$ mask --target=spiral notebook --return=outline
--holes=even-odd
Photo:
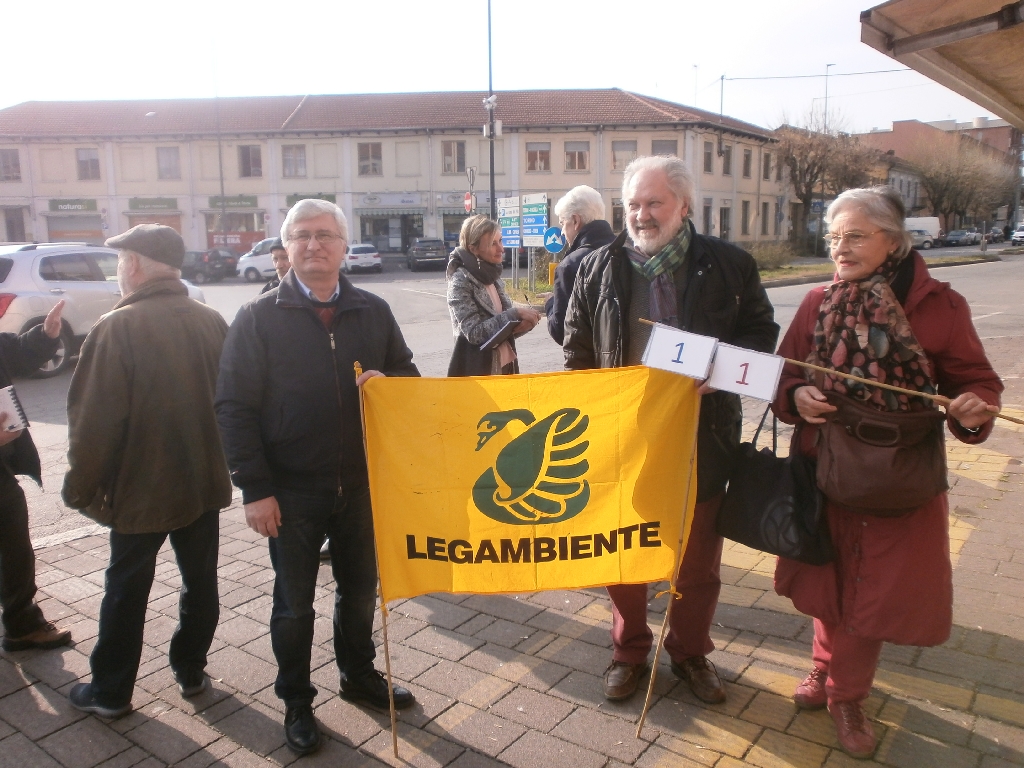
[[[15,431],[24,429],[29,427],[29,423],[19,399],[13,386],[8,386],[0,389],[0,412],[7,414],[6,427],[6,431]]]

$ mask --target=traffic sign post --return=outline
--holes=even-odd
[[[520,222],[521,216],[519,198],[515,197],[497,198],[497,212],[504,248],[517,248],[521,245]]]
[[[549,253],[556,254],[561,252],[565,247],[562,235],[562,230],[558,227],[549,227],[544,233],[544,247]]]
[[[522,242],[525,247],[544,247],[544,234],[548,226],[547,193],[538,193],[522,196]]]

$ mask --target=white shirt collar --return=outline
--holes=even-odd
[[[320,301],[312,292],[310,288],[295,275],[295,279],[303,292],[311,301],[320,302]],[[340,294],[340,279],[334,291],[325,303],[333,302]]]

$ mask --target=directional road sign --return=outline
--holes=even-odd
[[[561,252],[564,248],[565,244],[562,237],[562,233],[559,227],[549,227],[544,234],[544,246],[547,251],[554,254]]]
[[[522,227],[523,245],[527,247],[544,247],[544,231],[548,228],[547,207],[547,193],[538,193],[522,196]]]
[[[503,245],[504,247],[513,248],[521,247],[520,224],[520,202],[518,197],[497,198],[497,210]]]

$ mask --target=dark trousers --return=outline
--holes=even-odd
[[[182,580],[179,603],[179,623],[170,641],[169,658],[172,671],[179,674],[190,669],[204,669],[219,617],[217,573],[219,538],[219,511],[209,511],[187,526],[167,533],[125,534],[114,531],[110,532],[110,562],[105,574],[105,593],[101,604],[98,639],[91,655],[92,684],[97,700],[105,706],[118,707],[130,703],[140,662],[147,605],[154,576],[158,551],[169,535]]]
[[[721,587],[720,568],[724,540],[715,532],[715,521],[724,496],[719,495],[706,502],[697,503],[686,549],[674,586],[681,596],[673,603],[665,649],[673,661],[680,662],[695,656],[706,656],[716,648],[710,637],[710,631]],[[647,622],[647,584],[620,584],[607,586],[612,603],[613,623],[612,627],[613,659],[637,665],[646,662],[653,643],[653,634]]]
[[[315,495],[279,490],[276,495],[281,514],[278,537],[269,539],[270,556],[276,574],[270,627],[273,650],[279,667],[274,693],[289,707],[312,703],[318,690],[310,683],[310,665],[315,615],[313,604],[320,563],[319,552],[325,536],[329,536],[332,570],[336,585],[333,625],[336,662],[342,674],[355,679],[373,670],[375,651],[372,635],[377,579],[372,517],[369,488],[345,489],[343,495],[325,494]]]
[[[9,638],[17,638],[31,633],[46,623],[42,613],[34,601],[36,592],[35,573],[35,559],[29,533],[27,504],[24,493],[17,480],[6,467],[0,464],[0,605],[5,635]]]

